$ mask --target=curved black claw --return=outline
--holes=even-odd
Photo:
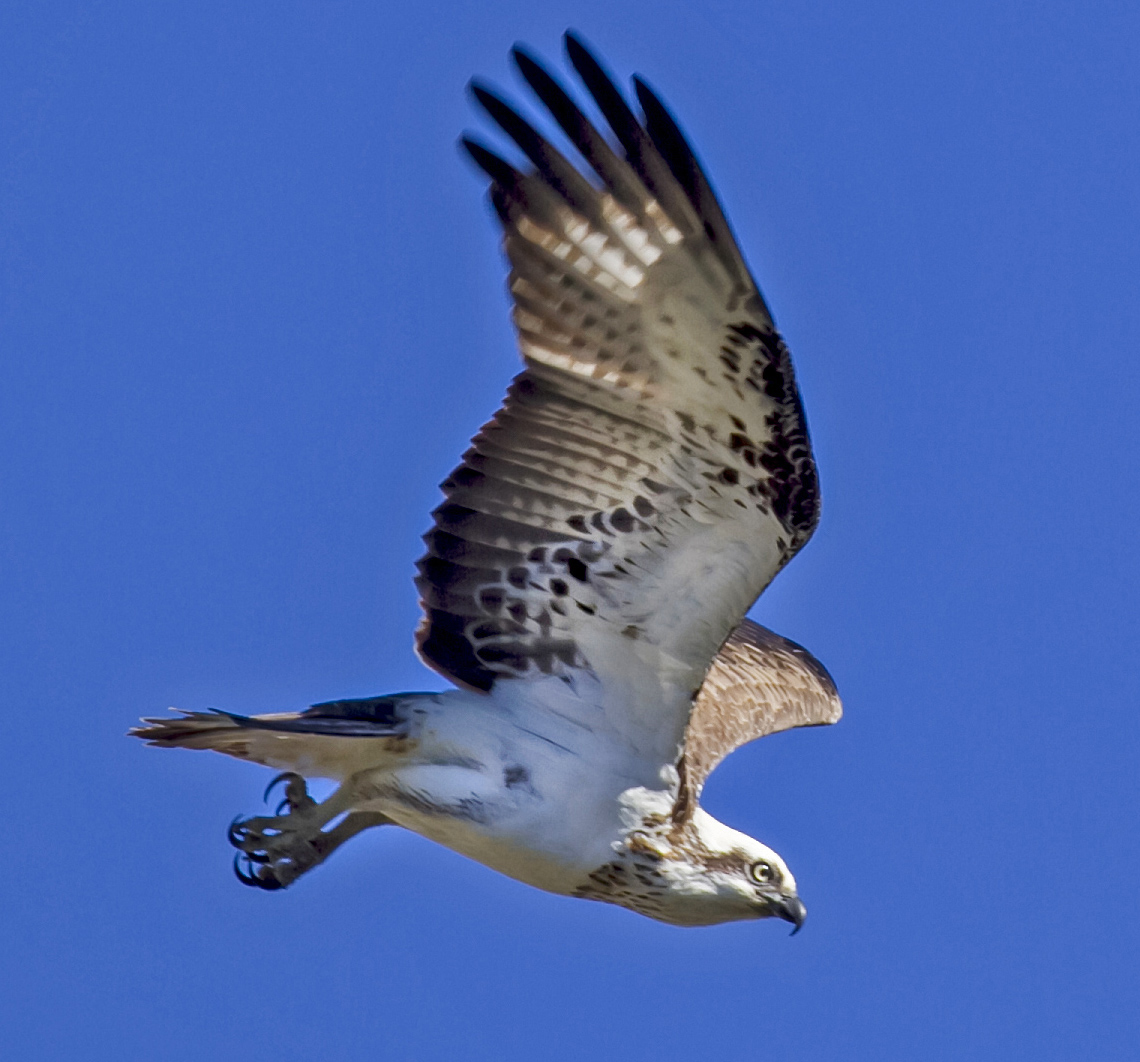
[[[283,808],[288,808],[289,812],[295,812],[303,808],[314,805],[315,801],[309,796],[305,779],[300,775],[294,772],[285,772],[275,777],[269,784],[263,796],[263,801],[268,802],[269,796],[275,787],[284,782],[285,787],[284,799],[278,804],[277,815],[281,816]]]
[[[242,869],[241,862],[244,854],[240,852],[234,855],[233,868],[235,875],[241,883],[247,886],[254,887],[258,887],[258,882],[255,876],[246,872]]]
[[[283,782],[288,783],[296,779],[300,779],[300,776],[293,772],[282,772],[273,778],[268,784],[263,795],[263,802],[268,802],[269,796],[273,789]],[[289,802],[287,797],[284,803]]]
[[[246,832],[244,828],[244,821],[239,814],[233,820],[227,830],[227,838],[232,847],[241,849],[246,837]]]
[[[260,864],[266,864],[271,862],[271,858],[267,850],[255,846],[259,841],[263,841],[266,835],[249,829],[248,824],[252,821],[238,816],[231,823],[227,831],[227,839],[231,845],[239,850],[239,857],[245,856],[247,861]]]
[[[266,891],[276,891],[283,888],[283,884],[273,876],[273,872],[269,868],[259,867],[255,871],[250,861],[252,857],[245,853],[240,852],[235,855],[233,866],[235,875],[242,884],[251,887],[256,887]],[[244,857],[249,866],[249,870],[243,869],[241,862]]]

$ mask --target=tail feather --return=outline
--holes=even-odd
[[[145,725],[130,728],[128,734],[139,738],[154,746],[161,747],[181,747],[195,749],[213,749],[248,759],[248,753],[241,751],[240,746],[248,743],[249,736],[236,717],[224,713],[187,711],[182,709],[172,708],[180,716],[163,718],[145,718],[140,721]]]
[[[282,732],[317,734],[342,737],[390,737],[400,735],[403,731],[398,721],[390,719],[317,713],[316,709],[325,707],[321,704],[304,712],[250,717],[213,709],[213,712],[230,720],[242,728],[270,730]]]
[[[279,769],[296,771],[306,776],[340,779],[367,767],[378,765],[397,751],[407,751],[407,721],[398,713],[396,698],[375,698],[367,700],[330,702],[312,707],[305,712],[247,716],[216,710],[201,712],[171,709],[181,714],[174,717],[144,719],[128,733],[154,746],[212,750]]]

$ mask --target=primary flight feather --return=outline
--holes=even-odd
[[[493,89],[473,83],[473,98],[528,161],[522,170],[471,137],[463,145],[491,181],[491,199],[501,220],[523,370],[444,486],[416,581],[425,613],[415,641],[422,659],[459,687],[450,691],[328,702],[298,713],[251,717],[217,712],[150,720],[132,732],[156,745],[213,749],[286,771],[279,814],[236,821],[230,830],[240,880],[269,890],[287,886],[361,829],[401,824],[522,881],[549,891],[615,903],[663,921],[689,926],[777,915],[800,927],[806,914],[793,876],[776,852],[713,819],[698,804],[705,777],[733,748],[770,732],[837,721],[841,706],[827,671],[806,650],[743,618],[755,599],[812,534],[820,514],[817,476],[791,360],[704,172],[668,110],[642,80],[634,78],[641,119],[580,39],[567,33],[567,56],[610,129],[608,139],[543,65],[518,46],[512,52],[519,71],[585,164],[573,163]],[[324,803],[308,797],[305,777],[331,777],[341,785]]]

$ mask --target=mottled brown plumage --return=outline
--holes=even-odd
[[[808,650],[746,618],[732,633],[717,655],[697,696],[686,732],[681,766],[682,784],[675,819],[688,819],[709,774],[731,751],[752,740],[788,729],[833,724],[842,716],[842,704],[833,680],[822,664]]]

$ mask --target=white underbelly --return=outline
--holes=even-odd
[[[377,770],[375,797],[361,806],[383,813],[397,823],[510,877],[554,893],[569,893],[583,883],[590,873],[613,858],[613,847],[622,835],[621,794],[632,787],[658,784],[659,768],[615,732],[600,705],[578,698],[565,683],[552,679],[518,686],[511,684],[497,697],[468,701],[473,695],[457,691],[430,705],[410,763]],[[525,712],[508,699],[525,693]]]
[[[590,872],[606,860],[605,856],[587,851],[555,851],[533,845],[524,838],[498,833],[460,819],[400,812],[389,815],[400,824],[448,848],[519,881],[553,893],[569,894],[586,880]]]

